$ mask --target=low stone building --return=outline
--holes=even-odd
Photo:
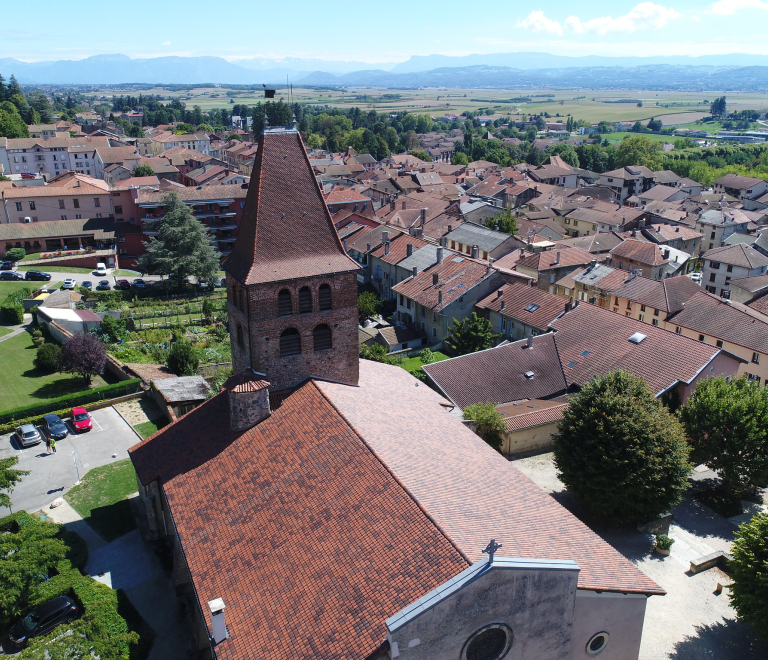
[[[203,377],[195,375],[183,377],[169,377],[153,380],[150,389],[153,398],[171,422],[187,413],[205,401],[210,396],[210,387]]]

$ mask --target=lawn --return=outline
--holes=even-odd
[[[40,404],[48,399],[88,389],[80,377],[68,374],[42,372],[33,365],[36,353],[31,334],[27,332],[23,332],[0,343],[0,363],[3,369],[3,375],[0,379],[0,412],[28,405]],[[99,387],[108,383],[99,376],[92,379],[91,387]]]
[[[83,267],[53,265],[49,266],[45,264],[37,264],[35,265],[20,265],[17,270],[21,272],[29,270],[40,270],[44,272],[60,272],[78,274],[92,274],[94,269]]]
[[[13,330],[9,329],[10,328],[0,326],[0,337],[2,337],[6,335],[11,333]]]
[[[129,277],[136,277],[142,274],[138,271],[126,269],[119,269],[114,271],[113,271],[112,275],[116,276]]]
[[[2,281],[0,284],[0,302],[6,298],[6,296],[19,290],[26,288],[34,290],[38,290],[40,282],[24,282]]]
[[[167,420],[164,418],[160,418],[153,421],[148,421],[134,426],[134,430],[139,434],[143,440],[168,424]]]
[[[404,359],[401,366],[410,373],[413,373],[421,370],[421,368],[424,364],[418,356]],[[449,358],[449,356],[440,352],[433,352],[433,358],[431,362],[438,362]]]
[[[77,512],[105,541],[110,542],[135,529],[136,525],[127,496],[137,490],[136,474],[130,459],[124,459],[91,470],[82,478],[82,483],[71,488],[64,498]]]

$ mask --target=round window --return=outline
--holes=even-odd
[[[586,646],[586,650],[589,655],[597,655],[603,651],[606,647],[608,642],[609,636],[608,632],[601,632],[594,635],[588,642]]]
[[[505,657],[511,647],[513,640],[513,630],[504,623],[496,623],[484,627],[475,632],[464,645],[461,656],[461,660],[500,660]]]

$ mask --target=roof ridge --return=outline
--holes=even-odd
[[[410,498],[429,521],[457,552],[461,558],[467,562],[470,567],[474,563],[427,510],[426,508],[365,439],[363,435],[338,407],[315,382],[313,378],[309,380],[312,385],[344,421],[392,478]],[[416,386],[420,386],[417,380]]]

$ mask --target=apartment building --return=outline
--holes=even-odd
[[[152,151],[159,154],[173,147],[183,147],[207,155],[210,153],[210,137],[204,132],[176,135],[168,131],[165,131],[155,136],[151,136],[152,140],[157,147],[157,151]]]
[[[53,177],[70,170],[89,176],[97,176],[96,153],[98,148],[110,148],[110,140],[106,137],[54,137],[52,138],[18,138],[0,139],[0,162],[9,174],[34,173]]]
[[[738,244],[708,250],[703,256],[702,284],[708,292],[725,297],[729,297],[731,280],[757,276],[765,274],[768,266],[768,257],[747,245],[740,243]]]

